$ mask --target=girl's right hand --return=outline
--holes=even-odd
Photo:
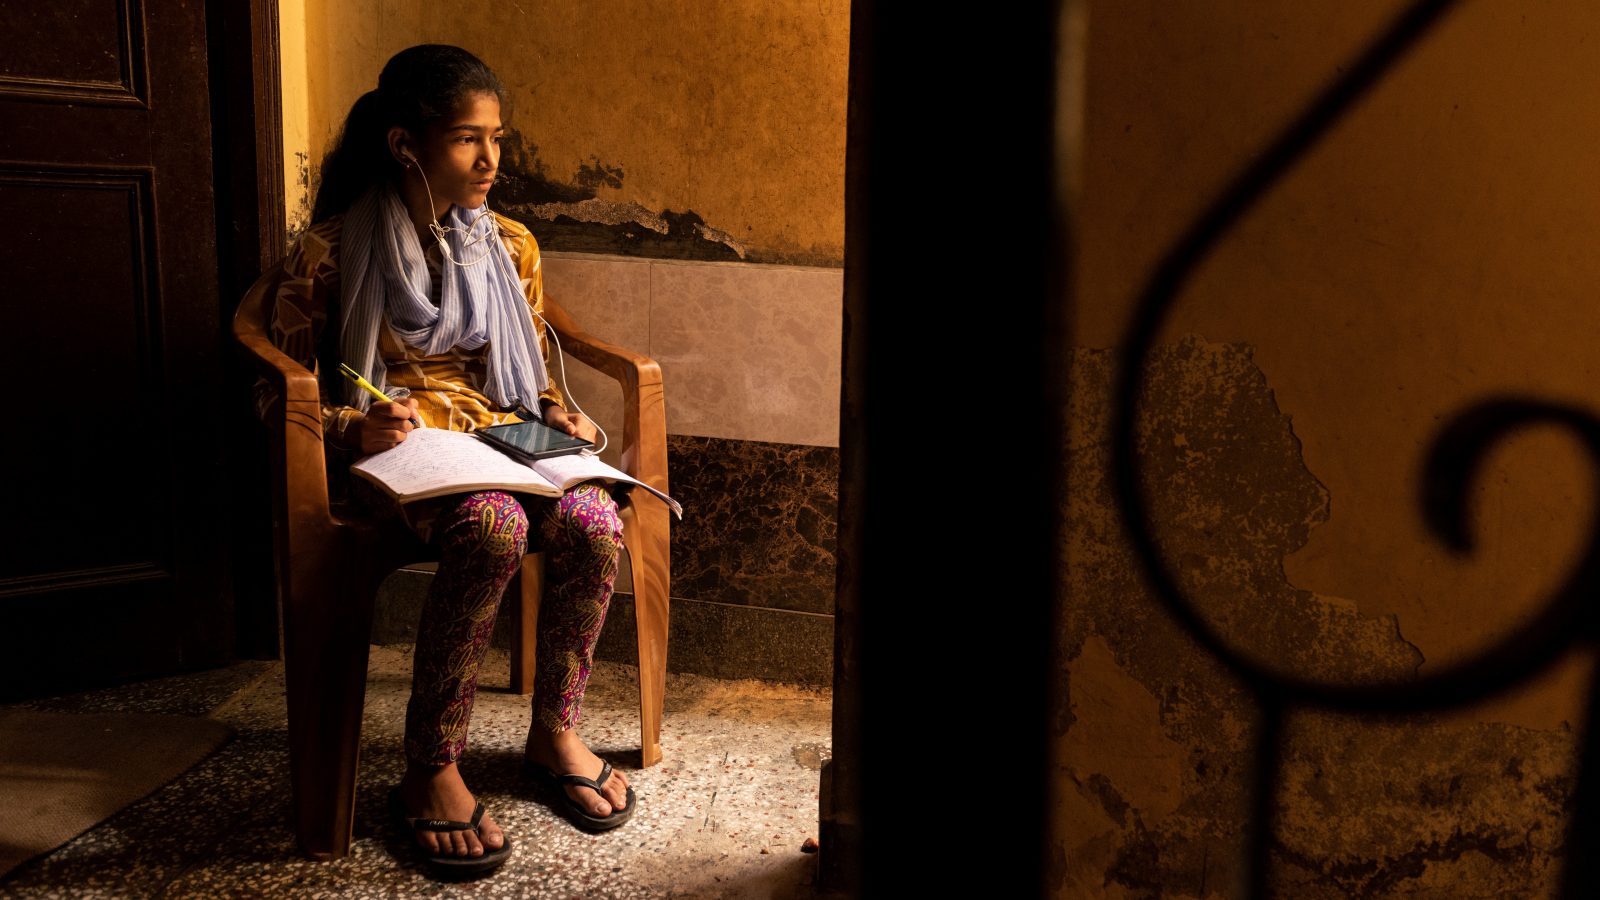
[[[413,429],[410,419],[416,414],[417,404],[415,399],[408,397],[399,401],[373,403],[364,416],[357,421],[359,450],[363,454],[372,454],[393,448],[405,440],[406,435]]]

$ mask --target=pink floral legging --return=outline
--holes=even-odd
[[[616,504],[602,485],[583,483],[554,500],[530,502],[528,510],[511,493],[488,491],[452,498],[440,508],[429,529],[441,552],[437,573],[425,603],[416,646],[412,692],[407,712],[404,748],[409,761],[435,765],[456,761],[465,749],[479,668],[488,646],[500,600],[528,545],[530,526],[546,557],[545,591],[539,610],[533,707],[535,725],[557,733],[576,725],[597,642],[612,593],[622,541],[622,527]]]

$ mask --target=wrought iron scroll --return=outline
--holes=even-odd
[[[1249,844],[1250,896],[1269,896],[1269,852],[1274,828],[1274,796],[1281,759],[1281,729],[1286,713],[1296,707],[1372,713],[1401,713],[1443,709],[1471,703],[1535,676],[1579,642],[1593,639],[1597,618],[1585,601],[1600,591],[1600,529],[1590,534],[1588,550],[1535,616],[1477,656],[1411,682],[1389,685],[1339,685],[1272,670],[1234,650],[1186,597],[1163,560],[1151,533],[1149,504],[1143,492],[1135,429],[1145,361],[1170,309],[1188,280],[1219,242],[1352,108],[1454,8],[1460,0],[1421,0],[1412,4],[1249,165],[1226,187],[1168,251],[1141,293],[1133,322],[1121,348],[1113,426],[1114,484],[1132,545],[1158,598],[1206,650],[1222,660],[1253,692],[1261,708]],[[1454,415],[1435,438],[1426,458],[1420,500],[1431,533],[1456,553],[1471,552],[1466,493],[1479,466],[1496,443],[1529,425],[1559,426],[1581,442],[1600,466],[1600,420],[1586,410],[1519,395],[1485,399]],[[1590,688],[1587,720],[1580,734],[1579,768],[1562,881],[1564,897],[1600,897],[1600,854],[1589,852],[1600,833],[1600,746],[1591,736],[1600,706],[1600,689]]]

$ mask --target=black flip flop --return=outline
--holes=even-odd
[[[636,806],[636,797],[632,785],[628,786],[625,794],[626,806],[620,810],[613,809],[611,813],[603,817],[594,816],[577,800],[565,792],[565,785],[575,785],[590,788],[603,797],[602,787],[612,774],[612,766],[607,762],[603,762],[601,771],[595,780],[577,774],[558,774],[544,766],[528,761],[525,767],[530,773],[549,784],[556,792],[563,813],[577,826],[590,832],[604,832],[620,826],[630,818]]]
[[[390,808],[397,822],[412,831],[411,843],[416,851],[423,856],[424,863],[431,874],[440,879],[455,880],[474,878],[489,874],[501,867],[511,854],[512,844],[509,836],[503,836],[503,846],[492,850],[486,847],[482,857],[430,854],[415,840],[416,832],[478,831],[485,809],[481,802],[477,803],[470,822],[414,817],[408,815],[398,786],[389,793]]]

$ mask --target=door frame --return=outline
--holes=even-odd
[[[269,466],[264,436],[249,399],[255,375],[234,348],[231,330],[232,317],[245,291],[265,269],[284,257],[286,247],[278,0],[205,0],[216,209],[219,300],[230,413],[223,424],[235,528],[231,546],[236,646],[240,658],[270,659],[280,656],[277,593],[273,566]]]

